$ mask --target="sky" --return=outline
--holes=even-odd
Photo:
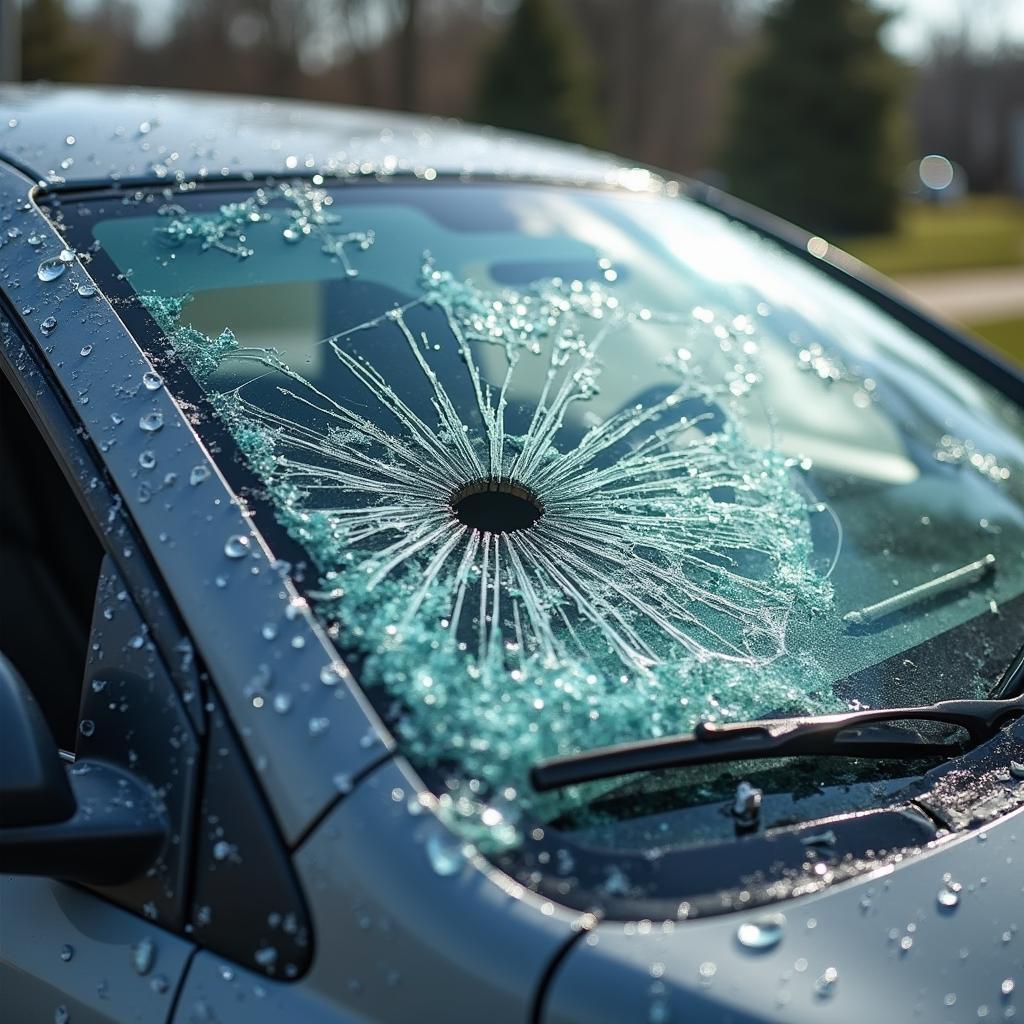
[[[1001,41],[1024,45],[1024,0],[874,0],[877,6],[890,10],[895,15],[887,31],[886,45],[902,56],[912,59],[919,57],[927,51],[929,37],[936,32],[957,32],[962,23],[965,11],[969,13],[969,32],[973,43],[978,49],[987,50],[996,48]]]

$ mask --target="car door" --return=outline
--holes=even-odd
[[[308,909],[280,830],[243,747],[179,615],[96,450],[14,322],[0,307],[0,473],[5,487],[0,539],[0,648],[25,680],[43,712],[72,777],[80,770],[120,772],[143,787],[166,821],[166,839],[146,870],[118,884],[6,875],[0,881],[0,996],[11,1020],[160,1021],[168,1017],[196,944],[267,977],[293,980],[306,973],[313,953]],[[113,842],[104,858],[114,863],[123,853]],[[140,459],[143,478],[153,468]]]
[[[203,725],[198,675],[189,645],[113,494],[70,417],[9,319],[0,310],[0,442],[3,512],[0,522],[0,647],[37,699],[70,773],[111,771],[138,782],[163,815],[167,836],[147,870],[117,885],[71,884],[48,877],[4,874],[0,879],[0,996],[6,1021],[157,1022],[168,1019],[194,945],[185,935]],[[114,863],[124,852],[113,842],[104,854]]]

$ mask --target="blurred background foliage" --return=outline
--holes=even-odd
[[[883,48],[879,32],[888,17],[857,0],[787,0],[768,11],[751,59],[737,77],[721,166],[731,191],[786,218],[810,225],[822,233],[880,231],[894,227],[899,197],[899,173],[907,157],[900,115],[904,79],[898,61]]]
[[[1024,360],[1024,33],[1017,0],[91,0],[0,0],[0,12],[20,8],[22,78],[187,88],[284,96],[469,118],[613,150],[628,158],[712,182],[840,243],[885,273],[897,275],[925,302],[947,315],[980,326],[990,339]],[[893,45],[893,21],[899,21],[906,8],[944,10],[947,18],[923,23],[911,52]],[[953,298],[979,290],[995,295],[990,311]],[[938,178],[922,173],[925,155],[941,154]]]
[[[609,141],[591,55],[571,22],[567,8],[547,0],[522,0],[508,27],[491,51],[482,68],[478,114],[481,121],[499,126],[598,147],[607,145]]]

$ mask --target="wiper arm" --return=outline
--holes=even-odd
[[[900,593],[858,610],[849,612],[842,618],[848,625],[859,626],[869,624],[924,601],[979,582],[995,570],[996,556],[990,553],[982,558]]]
[[[693,733],[612,746],[538,762],[531,771],[531,781],[536,791],[547,791],[585,782],[655,770],[741,760],[796,756],[921,757],[934,755],[955,756],[991,738],[1008,722],[1024,714],[1024,693],[1012,699],[947,700],[926,706],[858,711],[832,715],[767,719],[736,723],[700,723]],[[872,730],[871,725],[886,725],[907,720],[929,721],[959,727],[967,732],[969,742],[931,741],[914,732],[890,729]]]

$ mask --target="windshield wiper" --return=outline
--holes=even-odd
[[[955,756],[993,737],[1008,722],[1024,714],[1024,693],[1011,699],[946,700],[927,706],[859,711],[822,716],[765,719],[738,723],[699,723],[693,733],[612,746],[538,762],[531,771],[531,781],[536,791],[549,791],[584,782],[656,770],[740,760],[798,756],[910,757]],[[967,743],[954,740],[932,741],[915,731],[893,729],[892,724],[908,720],[922,720],[959,727],[967,733]]]

